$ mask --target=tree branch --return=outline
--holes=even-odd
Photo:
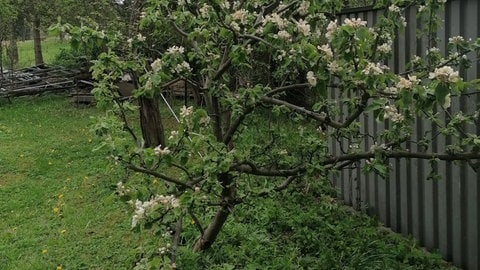
[[[252,175],[265,176],[277,176],[281,177],[298,176],[304,173],[306,169],[303,165],[295,168],[287,169],[269,169],[258,167],[251,162],[245,161],[237,164],[233,164],[230,168],[230,171],[234,171],[238,172],[247,173]]]
[[[129,163],[125,165],[126,168],[138,172],[144,173],[149,175],[154,176],[165,181],[176,185],[179,186],[193,190],[193,187],[187,183],[185,183],[179,180],[160,173],[156,171],[154,171],[141,167],[136,166]]]
[[[454,154],[444,153],[422,153],[402,151],[382,151],[382,155],[386,158],[406,158],[429,159],[437,159],[445,161],[463,161],[475,159],[480,159],[480,152],[471,152]],[[321,162],[319,162],[323,165],[335,164],[339,162],[348,161],[356,161],[360,160],[365,159],[375,158],[376,153],[372,152],[364,152],[362,153],[354,153],[340,156],[336,157],[332,157]]]
[[[230,126],[225,135],[223,141],[224,144],[227,145],[231,142],[232,139],[234,134],[237,130],[240,125],[248,114],[249,114],[253,111],[255,107],[254,106],[250,106],[245,108],[240,116],[238,116]]]
[[[324,115],[309,110],[302,107],[297,106],[285,101],[270,97],[263,96],[260,101],[270,104],[287,106],[286,107],[297,112],[305,114],[307,116],[327,125],[337,129],[344,127],[344,123],[341,123],[330,120],[327,116],[322,116]]]
[[[265,94],[265,96],[272,96],[278,93],[280,93],[291,90],[302,90],[309,87],[311,85],[307,83],[303,83],[301,84],[295,84],[291,85],[283,86],[273,89]]]

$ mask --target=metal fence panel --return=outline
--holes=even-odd
[[[383,179],[376,175],[364,175],[359,168],[343,172],[333,177],[332,182],[339,191],[338,196],[348,204],[364,211],[370,215],[376,216],[387,226],[400,233],[412,235],[424,246],[430,249],[438,249],[444,258],[465,269],[480,269],[479,233],[480,211],[479,203],[480,187],[480,173],[475,172],[467,163],[439,162],[435,169],[443,178],[437,181],[426,180],[432,168],[429,161],[414,159],[410,160],[390,159],[391,171],[388,179]],[[459,35],[474,39],[480,36],[480,3],[476,0],[452,0],[447,2],[442,16],[444,20],[438,35],[441,41],[438,46],[441,51],[445,51],[449,37]],[[417,38],[416,31],[420,26],[420,22],[416,17],[416,7],[410,7],[405,13],[408,24],[404,32],[400,33],[394,43],[393,56],[388,64],[392,70],[398,73],[405,71],[407,62],[415,55],[424,56],[427,48],[426,40]],[[338,18],[340,22],[347,18],[361,18],[373,25],[384,10],[357,9],[339,14]],[[469,95],[458,97],[453,97],[451,110],[470,111],[480,103],[480,95]],[[379,123],[370,115],[365,114],[360,117],[364,133],[377,134],[388,128],[388,124]],[[412,139],[423,137],[427,132],[434,133],[438,128],[423,120],[417,119]],[[453,142],[454,138],[439,136],[432,143],[432,151],[445,151],[445,146]],[[470,70],[460,72],[468,80],[480,78],[480,62],[476,61]],[[350,145],[348,141],[338,142],[331,140],[333,154],[337,154]],[[361,147],[369,150],[372,141],[365,141]],[[422,151],[419,146],[405,144],[414,151]],[[468,132],[480,134],[480,128]],[[336,95],[332,89],[331,95]]]

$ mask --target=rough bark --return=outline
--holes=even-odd
[[[35,64],[37,66],[43,66],[44,64],[41,43],[41,37],[40,24],[41,26],[40,18],[35,17],[33,21],[33,36],[34,44]]]
[[[16,34],[12,34],[10,39],[9,44],[7,48],[8,56],[10,63],[12,71],[13,69],[17,64],[19,60],[17,38]]]
[[[222,197],[221,195],[222,205],[220,209],[219,209],[207,228],[195,244],[193,249],[195,253],[196,252],[210,248],[213,243],[220,232],[228,217],[232,209],[235,205],[235,193],[236,189],[232,182],[232,176],[227,173],[221,173],[218,177],[223,189],[222,190]]]
[[[155,147],[159,145],[165,146],[164,131],[163,126],[157,100],[154,98],[143,97],[139,97],[138,101],[140,108],[140,121],[143,139],[144,139],[145,147]]]

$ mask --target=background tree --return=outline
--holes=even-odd
[[[3,71],[4,63],[3,54],[5,41],[9,40],[13,36],[12,27],[16,17],[15,9],[8,0],[0,0],[0,6],[2,6],[2,9],[0,9],[0,72],[3,78]]]

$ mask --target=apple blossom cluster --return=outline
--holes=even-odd
[[[399,76],[399,80],[397,84],[397,88],[400,89],[411,89],[416,85],[418,85],[420,81],[416,76],[412,75],[408,75],[408,78],[400,77]]]
[[[310,2],[308,1],[302,1],[299,6],[298,9],[299,14],[303,16],[307,14],[308,12],[308,10],[310,6]]]
[[[284,30],[288,25],[288,20],[282,18],[279,14],[275,13],[273,13],[267,15],[262,22],[263,26],[270,22],[276,25],[280,30]]]
[[[323,52],[326,59],[332,59],[333,57],[333,52],[329,45],[327,44],[323,44],[325,45],[317,46],[317,50],[318,49],[322,52]]]
[[[153,72],[159,72],[162,68],[163,63],[161,59],[156,59],[151,65]]]
[[[316,86],[317,82],[317,80],[313,72],[312,71],[308,71],[306,77],[308,82],[312,87]]]
[[[175,45],[167,49],[167,54],[183,54],[184,52],[184,47],[180,46],[175,46]]]
[[[180,116],[183,118],[187,117],[193,113],[193,108],[191,105],[190,107],[182,106],[181,110],[180,111]]]
[[[386,119],[390,119],[394,122],[400,122],[404,120],[404,116],[399,113],[395,105],[391,104],[384,106],[384,118]]]
[[[449,43],[456,44],[458,44],[463,42],[466,40],[461,36],[453,36],[455,37],[450,37],[449,39]]]
[[[383,71],[388,69],[388,67],[380,63],[376,63],[368,62],[364,69],[363,69],[362,73],[366,75],[380,75],[384,73],[385,72]]]
[[[148,201],[143,202],[137,199],[134,204],[135,209],[132,218],[132,228],[136,227],[142,219],[144,219],[147,215],[151,213],[160,206],[162,206],[167,209],[171,209],[176,208],[180,206],[180,201],[172,195],[167,196],[161,195],[156,195]]]
[[[327,29],[325,36],[328,39],[326,40],[332,41],[335,32],[338,28],[337,22],[336,18],[334,21],[330,21],[328,25],[327,26],[326,31]]]
[[[192,70],[189,63],[185,61],[183,61],[183,62],[176,65],[174,69],[175,72],[179,74],[185,72],[191,72]]]
[[[350,26],[354,28],[366,27],[367,25],[367,21],[365,21],[359,18],[355,18],[349,19],[351,18],[346,18],[344,21],[344,25]]]
[[[304,35],[305,36],[309,36],[311,34],[311,30],[310,26],[307,22],[302,19],[300,19],[296,24],[298,32]]]
[[[167,148],[169,147],[163,147],[160,145],[158,145],[158,146],[154,148],[154,154],[158,156],[159,155],[167,155],[171,153],[171,151]]]
[[[429,77],[431,79],[436,79],[442,82],[446,82],[446,83],[450,82],[453,83],[458,81],[459,79],[459,75],[458,71],[454,71],[450,66],[444,66],[439,68],[435,68],[434,72],[430,72]]]

